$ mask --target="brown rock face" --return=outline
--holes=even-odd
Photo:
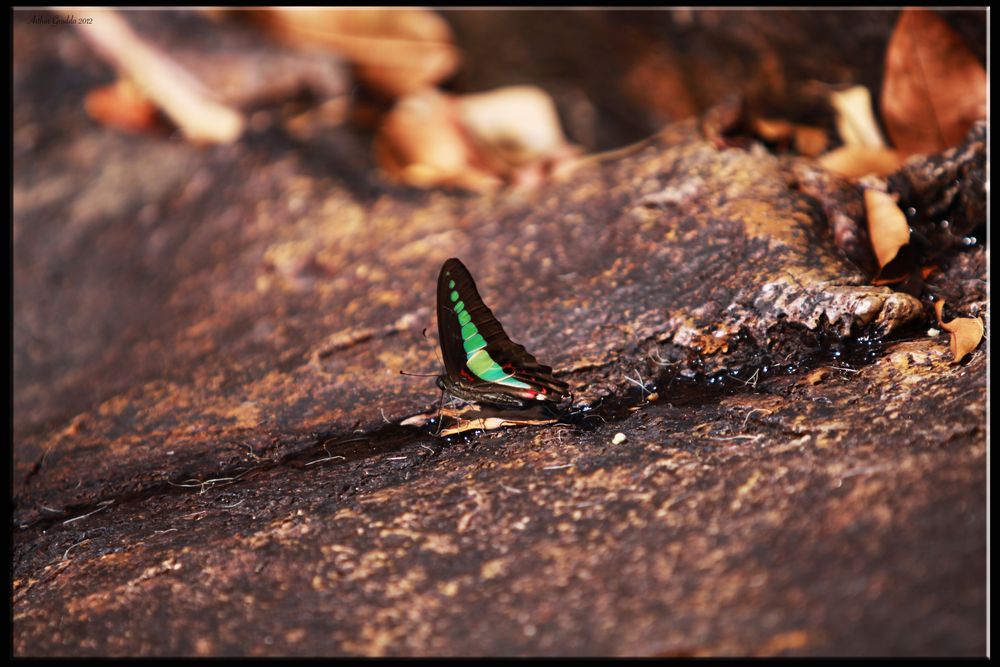
[[[591,160],[567,178],[529,193],[507,192],[488,197],[397,189],[374,180],[365,143],[345,127],[307,143],[266,128],[230,147],[207,148],[96,127],[80,109],[100,67],[71,31],[53,31],[53,51],[30,46],[33,27],[14,21],[14,415],[12,513],[13,646],[15,655],[982,655],[985,651],[986,347],[953,364],[946,337],[926,337],[932,315],[917,298],[875,286],[836,247],[829,217],[815,195],[789,185],[789,164],[758,146],[720,150],[701,135],[694,120],[675,123],[632,151]],[[460,256],[505,329],[574,389],[574,404],[558,424],[442,437],[398,423],[437,404],[433,379],[402,378],[397,371],[440,372],[434,323],[435,278],[444,258]],[[985,284],[984,249],[956,248],[941,273],[943,290]],[[951,206],[978,216],[973,186],[962,185]],[[986,315],[988,302],[979,290],[953,302]]]

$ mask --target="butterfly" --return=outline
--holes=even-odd
[[[536,405],[559,404],[569,393],[568,384],[553,377],[551,367],[540,364],[523,346],[511,341],[491,311],[484,303],[469,272],[460,260],[452,257],[444,263],[438,278],[437,295],[437,314],[440,344],[446,372],[437,378],[437,385],[447,393],[468,402],[505,407],[520,408]]]

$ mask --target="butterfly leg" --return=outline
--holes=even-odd
[[[433,435],[438,436],[441,432],[443,424],[443,403],[446,391],[442,386],[441,395],[439,400],[438,417],[439,424],[437,430]]]

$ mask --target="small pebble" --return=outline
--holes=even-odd
[[[612,444],[617,445],[626,442],[627,438],[624,433],[619,432],[615,434],[612,440]]]
[[[935,337],[939,335],[940,335],[941,331],[935,328],[929,328],[926,334],[930,337]]]

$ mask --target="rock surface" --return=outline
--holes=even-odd
[[[13,634],[15,655],[422,655],[981,654],[985,652],[986,345],[961,365],[950,360],[946,337],[925,338],[929,312],[914,298],[871,285],[835,248],[823,208],[789,184],[783,163],[761,148],[719,150],[689,122],[675,124],[630,152],[593,160],[567,179],[536,191],[477,198],[457,192],[416,192],[383,185],[357,157],[368,149],[346,128],[307,143],[265,127],[232,147],[208,149],[95,127],[81,114],[81,98],[101,70],[69,31],[59,31],[49,52],[29,45],[25,26],[15,25]],[[446,440],[397,423],[437,401],[433,381],[401,377],[397,371],[438,372],[432,301],[438,267],[449,256],[461,256],[504,327],[574,388],[576,413],[553,427],[514,428]],[[984,250],[974,246],[951,265],[949,284],[985,279]],[[66,52],[82,60],[82,75],[65,64]],[[887,334],[893,343],[869,346],[863,339]],[[56,96],[28,83],[46,78]]]

